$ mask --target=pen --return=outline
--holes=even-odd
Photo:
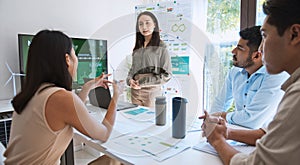
[[[196,129],[194,130],[190,130],[186,132],[193,132],[202,131],[202,129]]]
[[[155,154],[149,151],[142,149],[142,151],[153,156],[157,157]]]

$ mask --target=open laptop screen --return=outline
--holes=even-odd
[[[108,107],[110,103],[111,99],[111,94],[109,88],[106,89],[102,87],[98,87],[90,91],[89,96],[90,103],[95,106],[106,109],[108,109]],[[123,110],[125,109],[137,107],[138,105],[127,102],[122,101],[118,101],[117,106],[117,110]]]
[[[101,108],[108,109],[109,103],[110,105],[111,97],[111,96],[110,92],[108,88],[106,89],[102,87],[98,87],[96,88],[91,90],[89,94],[89,100],[92,105],[96,106]]]

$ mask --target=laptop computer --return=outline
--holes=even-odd
[[[110,105],[111,98],[111,94],[109,88],[106,89],[102,87],[98,87],[90,91],[89,95],[88,95],[90,103],[95,106],[100,107],[106,109],[108,109],[109,103]],[[117,104],[117,111],[122,110],[137,107],[138,105],[123,101],[118,101]]]

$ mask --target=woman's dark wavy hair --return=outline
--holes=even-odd
[[[42,30],[35,35],[31,43],[29,48],[27,65],[25,81],[24,87],[22,87],[22,91],[13,98],[12,103],[15,110],[20,115],[28,103],[37,91],[41,84],[46,83],[51,83],[58,87],[66,88],[64,89],[71,91],[72,87],[72,78],[68,70],[65,55],[70,54],[72,47],[72,42],[70,38],[62,32],[58,31]]]
[[[279,36],[282,36],[286,29],[290,27],[291,25],[296,24],[300,24],[300,1],[298,0],[266,0],[263,4],[263,12],[270,17],[268,17],[267,23],[276,27],[278,32]]]
[[[134,51],[143,47],[145,39],[144,38],[144,37],[139,30],[139,25],[138,21],[141,16],[144,15],[150,16],[155,24],[155,27],[152,36],[151,40],[148,44],[147,46],[151,46],[158,47],[160,43],[160,39],[159,26],[158,21],[154,14],[150,12],[146,11],[145,11],[141,13],[140,13],[137,18],[136,25],[136,40],[135,45],[133,51]]]

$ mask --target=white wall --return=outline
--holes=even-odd
[[[134,44],[135,22],[135,5],[153,3],[145,0],[25,0],[0,0],[0,100],[5,99],[11,99],[13,96],[13,84],[11,82],[4,86],[5,82],[9,79],[10,74],[5,65],[6,61],[14,72],[19,72],[19,63],[17,37],[17,33],[23,33],[34,34],[43,29],[51,29],[60,30],[72,37],[76,37],[102,39],[108,40],[108,45],[109,65],[118,70],[120,63],[126,63],[125,57],[130,55]],[[203,48],[206,44],[206,38],[201,31],[205,26],[205,4],[206,0],[191,0],[194,4],[195,8],[193,12],[194,17],[193,22],[189,23],[191,34],[190,45],[196,52],[191,52],[190,65],[191,72],[190,76],[183,78],[178,77],[178,80],[174,80],[183,92],[182,96],[188,98],[190,109],[196,111],[202,107],[202,85],[203,81],[202,76]],[[21,83],[17,81],[18,91]],[[111,67],[108,69],[112,71]]]
[[[9,79],[10,74],[5,65],[6,61],[15,73],[19,71],[17,39],[17,33],[23,33],[34,34],[43,29],[50,29],[61,30],[71,37],[95,38],[108,39],[109,48],[119,36],[113,36],[114,34],[118,35],[119,34],[123,35],[130,30],[134,30],[134,21],[134,17],[128,17],[128,15],[134,14],[134,7],[143,1],[140,0],[59,0],[0,0],[0,100],[5,99],[11,99],[13,96],[12,84],[11,82],[4,86],[5,82]],[[122,47],[120,51],[124,53],[124,57],[132,49],[131,45],[127,47]]]

